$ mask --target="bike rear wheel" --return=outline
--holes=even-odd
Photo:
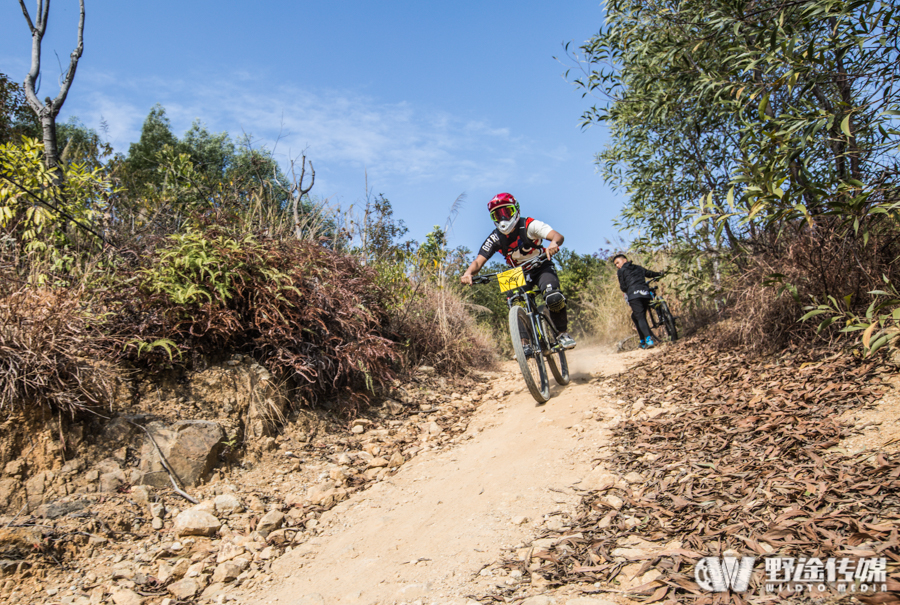
[[[545,403],[549,398],[549,380],[539,344],[533,332],[529,318],[525,310],[519,306],[514,306],[510,308],[509,319],[509,326],[512,343],[523,377],[531,395],[539,403]]]
[[[565,351],[561,349],[555,352],[551,352],[547,354],[547,364],[557,384],[563,386],[569,384],[570,378]],[[550,319],[545,313],[540,314],[541,328],[546,338],[548,351],[552,351],[553,348],[557,346],[556,336]]]
[[[667,304],[663,301],[660,305],[659,312],[659,317],[671,342],[677,341],[678,336],[677,329],[674,317],[670,311]]]

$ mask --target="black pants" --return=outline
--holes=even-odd
[[[651,298],[633,298],[627,302],[632,309],[632,319],[638,331],[640,337],[642,341],[651,334],[648,322],[646,316]]]
[[[559,279],[554,266],[552,262],[545,262],[536,268],[528,272],[528,278],[532,283],[537,282],[540,291],[546,300],[549,295],[553,294],[557,295],[561,294]],[[560,332],[568,332],[568,325],[567,312],[565,308],[559,311],[553,311],[548,308],[551,320],[556,328]]]

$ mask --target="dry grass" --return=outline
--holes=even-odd
[[[591,283],[587,292],[583,293],[581,299],[582,311],[582,321],[587,332],[600,339],[600,343],[607,344],[620,341],[636,332],[631,317],[631,310],[620,291],[617,279],[614,272],[611,277],[607,275],[598,276]]]
[[[47,404],[54,408],[71,414],[111,401],[117,373],[114,365],[115,353],[110,350],[110,341],[100,331],[90,312],[85,309],[84,292],[75,288],[54,290],[29,288],[20,286],[0,300],[0,411],[7,412],[16,407]],[[8,280],[4,280],[3,287],[14,285]]]
[[[459,374],[470,368],[487,369],[493,366],[496,356],[496,346],[489,328],[478,324],[472,315],[469,307],[456,287],[444,286],[423,277],[408,303],[396,311],[392,323],[393,328],[406,345],[405,354],[407,365],[428,365],[445,374]]]

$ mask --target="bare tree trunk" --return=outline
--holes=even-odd
[[[55,100],[47,96],[43,103],[38,99],[35,86],[40,75],[41,63],[41,43],[47,27],[50,5],[50,0],[38,0],[37,6],[36,21],[33,22],[23,0],[18,0],[32,35],[32,47],[31,68],[25,78],[25,91],[29,105],[41,121],[45,150],[45,162],[49,168],[57,167],[59,163],[59,153],[56,135],[56,119],[64,103],[76,72],[78,62],[83,53],[83,34],[85,15],[84,0],[79,0],[80,8],[80,16],[78,28],[77,46],[70,55],[70,63],[61,83],[59,92]],[[56,178],[58,182],[62,180],[62,174],[58,171]]]
[[[308,187],[303,188],[303,183],[305,176],[307,159],[305,154],[301,156],[302,160],[301,174],[299,180],[296,180],[295,166],[293,160],[291,163],[291,168],[295,181],[291,187],[292,207],[292,211],[294,222],[294,233],[297,240],[302,240],[303,236],[299,212],[299,206],[303,197],[309,193],[314,184],[315,173],[311,159],[309,162],[310,165],[311,179]]]

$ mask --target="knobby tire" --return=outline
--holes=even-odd
[[[549,400],[549,381],[544,363],[543,357],[539,352],[535,354],[539,347],[535,337],[526,310],[519,306],[514,306],[510,309],[509,318],[509,326],[512,343],[524,380],[533,398],[540,404],[544,403]],[[532,352],[531,356],[526,356],[525,351],[526,345]]]
[[[570,378],[565,351],[561,349],[557,352],[547,355],[547,364],[557,384],[563,386],[569,384]],[[546,338],[548,351],[557,345],[557,339],[551,321],[544,311],[540,316],[541,324],[541,328]]]
[[[677,329],[674,316],[673,316],[668,307],[667,303],[663,302],[661,305],[659,314],[663,324],[671,342],[675,342],[678,337]]]

